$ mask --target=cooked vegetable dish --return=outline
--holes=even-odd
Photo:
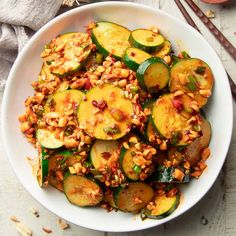
[[[103,21],[89,24],[86,32],[72,32],[61,35],[51,40],[45,47],[41,55],[43,64],[37,80],[32,83],[34,94],[25,100],[26,112],[19,117],[21,131],[38,150],[37,180],[41,187],[52,186],[64,193],[69,202],[81,207],[92,206],[100,206],[109,211],[114,209],[134,213],[140,212],[141,218],[160,219],[169,215],[178,207],[181,195],[179,186],[190,182],[192,178],[199,178],[206,167],[205,161],[210,155],[211,126],[201,110],[211,96],[214,79],[210,67],[200,59],[191,57],[184,51],[175,56],[170,43],[154,26],[149,29],[141,28],[132,31],[118,24]]]

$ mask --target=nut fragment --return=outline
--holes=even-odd
[[[74,139],[70,138],[71,139],[66,139],[64,140],[64,144],[66,148],[71,148],[78,147],[79,143],[79,142]]]
[[[211,19],[211,18],[215,18],[215,14],[214,11],[210,10],[207,10],[205,14],[206,14],[207,17]]]
[[[59,218],[57,221],[58,224],[60,229],[63,230],[64,230],[70,227],[68,223],[67,224],[65,220],[64,222],[64,220]]]
[[[142,199],[141,199],[137,197],[134,198],[134,203],[137,204],[139,204],[143,202]]]
[[[39,211],[36,209],[32,207],[31,206],[30,211],[37,217],[39,217]]]
[[[201,89],[199,92],[201,96],[202,94],[202,96],[207,98],[211,96],[212,93],[211,92],[209,89]]]
[[[166,141],[163,140],[161,144],[160,145],[160,150],[165,151],[163,150],[167,150],[167,145]]]
[[[168,54],[168,56],[164,56],[163,60],[168,64],[172,63],[171,62],[171,58]]]
[[[16,222],[16,230],[23,236],[31,236],[32,234],[32,232],[27,226],[20,222]]]
[[[44,227],[42,229],[45,233],[49,234],[53,232],[51,229]]]
[[[121,88],[124,88],[127,84],[127,80],[125,79],[123,79],[119,81],[118,84]]]
[[[202,150],[201,155],[202,159],[205,160],[209,157],[211,153],[210,148],[206,148]]]
[[[16,222],[20,222],[20,221],[16,216],[12,216],[10,217],[11,221],[12,221],[16,223]]]

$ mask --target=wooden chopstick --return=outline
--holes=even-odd
[[[199,29],[193,20],[184,7],[180,1],[181,0],[174,0],[176,4],[186,20],[189,25],[190,25],[201,33]],[[236,86],[234,82],[230,76],[227,71],[226,71],[228,78],[231,89],[232,95],[235,101],[236,101]]]
[[[202,11],[192,0],[185,0],[185,1],[199,18],[215,37],[220,43],[228,52],[234,59],[235,61],[236,59],[236,49],[227,39],[218,29],[212,22]]]

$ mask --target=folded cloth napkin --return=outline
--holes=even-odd
[[[56,15],[62,4],[63,0],[1,0],[0,9],[0,90],[3,90],[8,75],[11,67],[18,53],[23,47],[32,35],[36,31]]]

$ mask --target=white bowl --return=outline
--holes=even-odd
[[[131,3],[115,2],[107,2],[88,5],[70,11],[54,19],[37,32],[25,47],[18,57],[10,73],[5,90],[3,101],[2,124],[2,131],[5,148],[9,159],[16,174],[28,192],[44,206],[57,215],[73,223],[87,228],[104,231],[121,232],[139,230],[159,225],[172,219],[180,215],[189,209],[201,199],[210,188],[216,179],[225,159],[230,142],[232,130],[232,99],[229,85],[225,71],[216,53],[198,32],[183,22],[159,10],[155,10],[145,6]],[[104,210],[99,208],[79,208],[69,203],[64,195],[53,188],[41,189],[38,185],[25,158],[28,156],[35,157],[37,153],[33,146],[28,143],[19,130],[18,116],[24,112],[24,101],[26,97],[33,94],[33,90],[30,84],[32,81],[36,80],[42,64],[40,56],[45,44],[59,34],[71,31],[84,31],[87,24],[95,20],[104,20],[118,23],[132,29],[140,27],[148,27],[152,25],[157,25],[162,33],[172,42],[175,50],[179,52],[180,48],[188,50],[191,56],[201,58],[209,64],[213,71],[215,78],[215,84],[213,94],[205,110],[207,117],[212,125],[213,134],[210,146],[212,153],[211,157],[207,161],[208,167],[199,180],[190,183],[181,188],[184,198],[177,210],[168,217],[161,220],[149,220],[141,221],[140,217],[125,213],[119,212],[114,212],[108,213]]]

